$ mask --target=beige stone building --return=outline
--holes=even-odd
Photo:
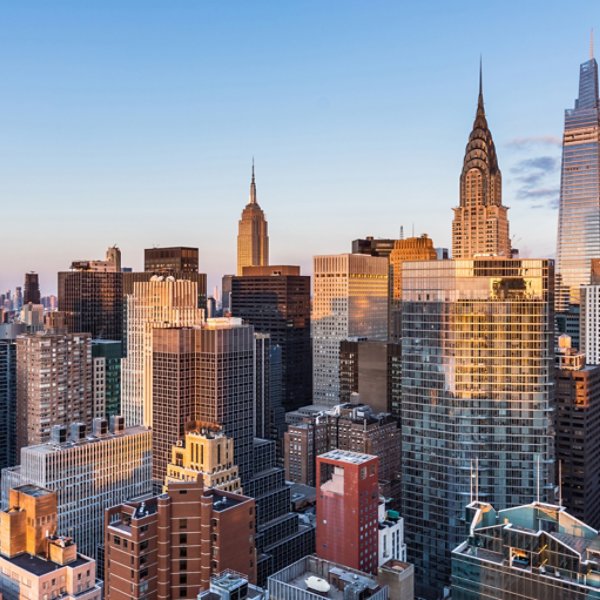
[[[170,482],[195,481],[201,478],[205,488],[214,488],[239,494],[243,493],[238,467],[234,462],[234,443],[232,438],[227,437],[223,433],[206,428],[188,432],[183,441],[173,446],[171,463],[167,467],[167,473],[165,485],[166,490]]]

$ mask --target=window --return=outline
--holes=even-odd
[[[187,529],[188,523],[187,524],[187,519],[181,519],[180,522],[180,529]]]
[[[179,537],[179,543],[182,544],[186,544],[187,542],[187,534],[180,534]]]

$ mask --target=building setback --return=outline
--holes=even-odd
[[[201,481],[170,483],[166,492],[156,497],[115,506],[105,513],[105,600],[129,600],[153,598],[194,598],[208,587],[212,576],[226,569],[231,569],[243,574],[252,582],[256,582],[256,552],[254,544],[255,524],[255,500],[249,497],[214,489],[205,489]]]
[[[378,565],[378,460],[376,456],[336,450],[317,456],[316,553],[321,558],[370,573],[376,573]]]
[[[310,277],[300,275],[300,267],[280,265],[263,267],[245,267],[241,276],[231,278],[231,309],[232,315],[252,324],[258,333],[269,333],[271,340],[271,344],[280,346],[282,354],[283,404],[286,411],[292,410],[312,402],[312,359],[310,333]]]
[[[82,421],[87,427],[91,427],[93,403],[92,392],[92,362],[91,339],[90,334],[55,334],[48,332],[38,332],[17,337],[17,449],[30,445],[42,444],[50,439],[51,428],[55,425]]]

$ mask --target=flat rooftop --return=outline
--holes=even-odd
[[[320,455],[318,458],[330,460],[334,460],[354,464],[360,464],[368,462],[376,458],[372,455],[350,451],[340,450],[335,449]]]
[[[34,555],[24,553],[12,558],[8,558],[4,556],[0,556],[0,561],[5,561],[16,567],[24,570],[36,576],[41,576],[65,567],[74,568],[91,562],[91,559],[78,554],[76,560],[71,562],[66,565],[61,565]]]
[[[13,488],[20,492],[33,497],[42,497],[53,493],[52,491],[32,484],[25,484],[15,488]]]
[[[217,490],[210,490],[212,494],[213,509],[217,512],[221,512],[222,511],[238,505],[246,501],[249,498],[233,498],[229,496],[221,495],[217,493],[216,494]]]
[[[346,571],[340,567],[332,567],[329,573],[336,575],[349,586],[356,585],[357,589],[368,590],[373,594],[379,589],[379,584],[373,579],[367,576],[358,576],[355,580],[355,574],[351,571]],[[297,577],[287,582],[287,584],[295,587],[301,590],[309,591],[315,595],[315,588],[309,588],[306,582],[310,577],[318,579],[323,579],[322,575],[310,569],[307,569]],[[331,576],[327,581],[330,587],[328,592],[317,594],[329,600],[344,600],[344,591],[331,582]]]

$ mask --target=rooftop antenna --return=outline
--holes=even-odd
[[[559,461],[559,466],[558,464],[559,470],[559,475],[558,473],[559,481],[559,507],[562,507],[562,461]]]
[[[399,239],[402,240],[404,239],[404,237],[403,224],[402,226],[401,224],[400,229]]]
[[[591,28],[590,37],[590,60],[594,58],[594,32],[593,28]]]
[[[540,501],[540,458],[539,453],[536,458],[537,465],[536,472],[536,491],[537,503],[541,502]]]
[[[475,460],[476,465],[475,466],[475,490],[476,502],[479,503],[479,483],[478,476],[479,478],[478,467],[478,455]]]
[[[474,477],[473,468],[473,462],[474,461],[470,460],[470,504],[474,503],[473,502],[473,481]]]

